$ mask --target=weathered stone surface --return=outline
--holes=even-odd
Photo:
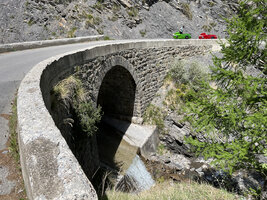
[[[216,34],[222,38],[226,36],[225,27],[225,23],[221,16],[228,18],[233,15],[236,9],[236,1],[224,0],[218,0],[214,1],[206,0],[197,1],[177,0],[167,0],[163,1],[155,0],[147,0],[143,1],[135,0],[106,0],[104,1],[88,0],[55,1],[47,0],[38,1],[34,0],[12,0],[6,1],[0,3],[0,43],[5,43],[62,38],[67,37],[75,37],[100,34],[108,35],[109,37],[118,39],[149,38],[172,38],[172,34],[177,31],[183,24],[185,27],[185,32],[192,34],[192,38],[198,38],[198,35],[203,32],[208,32]],[[192,19],[188,18],[188,13],[192,13]]]

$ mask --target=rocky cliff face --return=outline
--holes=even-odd
[[[5,43],[59,38],[66,37],[73,37],[99,34],[103,34],[115,39],[142,38],[172,38],[172,34],[178,30],[180,26],[185,25],[184,32],[192,34],[192,38],[197,38],[200,33],[204,32],[218,34],[221,38],[225,37],[225,23],[222,17],[229,17],[233,15],[237,7],[236,0],[141,0],[46,0],[2,0],[0,3],[0,43]]]

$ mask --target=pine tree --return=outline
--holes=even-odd
[[[208,83],[201,82],[202,89],[192,90],[187,94],[187,105],[188,119],[197,132],[204,134],[208,137],[210,142],[201,142],[192,138],[187,138],[187,141],[193,145],[197,153],[202,155],[206,158],[213,157],[215,165],[231,173],[238,169],[252,169],[258,171],[267,177],[267,165],[261,162],[260,158],[267,155],[267,131],[266,127],[267,123],[267,92],[266,37],[267,27],[266,10],[267,0],[245,0],[239,2],[239,8],[235,16],[230,19],[226,19],[228,36],[226,43],[220,42],[222,48],[221,52],[222,56],[218,57],[214,56],[214,64],[211,75],[212,81],[216,84],[213,87]]]

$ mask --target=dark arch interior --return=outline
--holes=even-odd
[[[116,157],[116,153],[121,143],[122,138],[128,128],[127,125],[129,126],[131,122],[126,122],[124,121],[130,120],[133,115],[134,107],[135,96],[136,86],[135,82],[132,76],[126,68],[119,66],[115,66],[107,72],[103,80],[100,88],[98,97],[97,104],[101,106],[104,113],[104,115],[98,127],[97,141],[100,163],[104,164],[104,166],[108,166],[114,169],[119,169],[118,163],[115,158]],[[122,122],[123,120],[126,124],[125,130],[118,130],[117,127],[118,123]],[[114,120],[117,121],[115,124]]]
[[[97,104],[101,106],[104,113],[104,115],[114,117],[120,119],[130,119],[133,115],[135,97],[136,85],[134,80],[128,70],[123,67],[119,66],[115,66],[110,70],[108,71],[103,80],[99,92],[98,97]]]

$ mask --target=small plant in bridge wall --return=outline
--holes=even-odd
[[[101,117],[101,111],[100,107],[96,108],[93,105],[91,101],[85,102],[85,101],[83,102],[75,102],[74,105],[75,111],[77,115],[79,122],[80,125],[83,131],[89,136],[93,135],[97,130],[97,128],[96,124],[100,121]]]
[[[201,142],[192,138],[188,138],[187,141],[194,146],[197,153],[201,154],[207,158],[211,157],[215,158],[214,165],[231,173],[238,169],[247,169],[259,171],[266,179],[262,194],[262,199],[267,199],[267,163],[262,161],[266,160],[267,154],[267,95],[266,38],[267,34],[266,29],[267,16],[266,1],[262,0],[250,0],[246,1],[241,1],[237,15],[231,19],[227,19],[229,36],[227,45],[221,42],[222,51],[222,58],[214,57],[214,67],[212,67],[212,80],[216,83],[216,87],[211,87],[208,83],[202,82],[202,88],[196,90],[192,90],[187,94],[188,118],[197,132],[203,132],[209,135],[211,142]],[[248,74],[248,70],[252,70],[258,74]]]
[[[101,108],[99,107],[97,108],[94,106],[92,101],[88,99],[86,94],[83,88],[82,83],[79,79],[73,76],[69,76],[69,77],[63,80],[57,84],[54,88],[53,92],[56,97],[60,101],[58,102],[63,101],[64,105],[69,105],[69,102],[72,106],[74,111],[76,116],[77,116],[78,122],[83,132],[87,134],[89,136],[93,135],[97,130],[97,128],[96,124],[100,121],[101,117]]]

